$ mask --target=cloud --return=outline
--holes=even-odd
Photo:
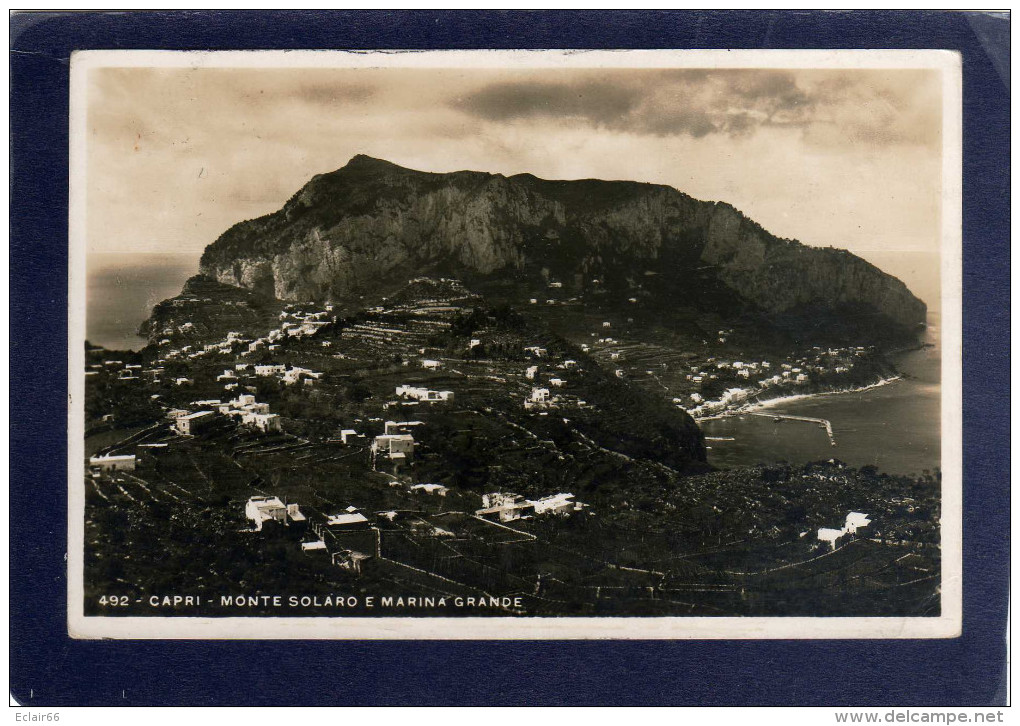
[[[593,125],[609,125],[621,117],[632,113],[641,100],[641,89],[607,82],[587,81],[576,83],[538,82],[518,82],[510,81],[486,86],[462,99],[455,100],[453,105],[486,120],[503,121],[532,117],[560,117],[585,120]]]
[[[663,136],[688,135],[697,138],[714,133],[740,135],[775,119],[784,123],[803,122],[803,110],[811,106],[812,100],[798,85],[790,73],[771,71],[733,71],[677,70],[673,71],[617,72],[610,78],[577,82],[540,80],[510,81],[489,85],[454,101],[451,105],[484,120],[498,122],[528,118],[559,119],[569,122],[581,122],[597,128]]]
[[[583,125],[599,130],[664,137],[681,136],[696,138],[717,134],[733,137],[745,136],[767,127],[786,128],[802,132],[810,144],[865,144],[930,143],[937,139],[940,99],[934,74],[914,71],[810,71],[739,69],[725,70],[677,69],[606,71],[598,78],[535,79],[494,82],[452,100],[449,106],[487,122],[546,121]]]

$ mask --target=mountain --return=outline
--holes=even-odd
[[[719,324],[742,319],[757,327],[783,329],[794,334],[813,325],[847,339],[880,331],[909,336],[925,321],[926,306],[900,281],[845,250],[812,247],[775,237],[727,203],[699,201],[668,186],[622,181],[546,181],[527,174],[509,177],[481,172],[424,173],[359,154],[338,171],[315,176],[277,212],[234,225],[203,252],[201,273],[218,281],[284,300],[340,302],[396,286],[419,274],[456,277],[491,298],[513,303],[545,294],[552,287],[564,298],[597,299],[615,304],[640,303],[653,312],[689,310],[717,315]]]

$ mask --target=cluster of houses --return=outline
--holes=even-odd
[[[412,483],[393,478],[389,483],[389,487],[404,487],[409,492],[413,494],[441,497],[446,497],[449,492],[449,488],[439,483]],[[393,513],[387,513],[390,518]]]
[[[280,416],[270,412],[268,403],[257,402],[253,394],[242,394],[235,399],[217,405],[217,409],[220,414],[238,421],[244,425],[264,433],[281,431]]]
[[[839,374],[848,372],[853,368],[852,358],[866,355],[868,349],[861,347],[830,349],[814,347],[814,357],[806,356],[791,362],[783,362],[774,367],[771,361],[720,361],[710,358],[702,365],[692,366],[685,377],[694,390],[681,397],[674,398],[673,403],[684,408],[695,417],[713,415],[740,404],[753,394],[781,385],[806,385],[811,382],[811,374],[835,373]],[[718,400],[707,400],[703,388],[709,382],[734,378],[748,381],[747,387],[733,387],[726,389]],[[720,331],[721,335],[732,331]]]
[[[335,321],[332,312],[332,305],[326,305],[324,310],[305,312],[293,305],[289,305],[279,314],[280,326],[257,338],[250,338],[237,331],[230,331],[223,341],[204,345],[199,349],[189,345],[178,348],[167,348],[163,354],[163,360],[197,359],[213,354],[238,352],[242,355],[247,355],[263,349],[274,350],[279,348],[280,342],[288,338],[301,338],[315,335],[324,327]],[[186,322],[175,328],[167,328],[162,332],[167,335],[177,334],[190,335],[196,327],[190,322]],[[161,348],[169,346],[173,341],[169,338],[163,338],[157,343]],[[188,302],[184,301],[174,301],[174,304]]]
[[[560,398],[551,394],[550,388],[561,388],[567,385],[567,380],[558,373],[546,376],[546,386],[534,386],[524,401],[525,410],[544,409],[553,407],[559,402]],[[534,358],[543,358],[549,354],[546,349],[538,346],[527,346],[523,350]],[[525,378],[530,381],[538,381],[541,376],[539,365],[531,365],[525,369]],[[556,364],[555,368],[558,370],[567,371],[576,369],[578,365],[577,360],[567,359]]]
[[[292,524],[304,526],[307,520],[297,504],[285,504],[278,496],[252,496],[245,505],[245,517],[252,522],[253,531],[262,531],[264,524],[268,522],[275,522],[286,526]]]
[[[415,401],[431,403],[448,402],[454,400],[454,393],[448,390],[442,391],[431,390],[425,387],[421,387],[405,384],[396,387],[395,392],[399,398],[415,400]]]
[[[551,515],[567,516],[582,509],[587,505],[574,501],[574,495],[570,493],[560,493],[539,499],[527,499],[519,494],[495,492],[482,495],[482,508],[475,512],[476,516],[495,519],[501,522],[508,522],[532,516]]]
[[[217,399],[197,401],[192,404],[200,409],[195,411],[176,409],[170,411],[167,416],[173,420],[173,427],[176,432],[185,436],[193,436],[201,434],[213,427],[221,416],[231,419],[253,430],[263,433],[281,432],[282,428],[279,415],[270,412],[268,403],[257,402],[253,394],[242,394],[234,399],[223,403]]]
[[[91,364],[87,366],[85,373],[86,380],[99,376],[105,373],[112,375],[117,374],[113,377],[119,381],[139,381],[144,377],[159,382],[159,375],[164,372],[162,368],[143,369],[140,364],[126,364],[119,360],[107,360],[102,363]]]
[[[198,349],[190,344],[177,349],[170,349],[164,352],[161,361],[193,360],[216,354],[230,354],[241,349],[249,340],[236,331],[230,331],[226,339],[220,342],[207,344]],[[169,345],[170,339],[160,340],[160,345]],[[189,322],[184,325],[191,325]]]
[[[369,519],[355,507],[351,506],[336,514],[320,515],[316,512],[306,515],[296,503],[287,504],[277,496],[252,496],[245,504],[244,515],[251,524],[249,532],[262,532],[266,524],[272,523],[289,529],[296,527],[298,533],[303,535],[300,547],[302,553],[312,554],[321,552],[328,555],[334,564],[349,571],[360,573],[362,563],[372,557],[359,550],[349,549],[340,538],[346,534],[366,532],[371,526]]]
[[[383,457],[396,464],[408,463],[414,458],[415,442],[412,432],[416,427],[424,425],[422,421],[411,421],[403,422],[385,421],[384,426],[384,432],[373,439],[371,446],[371,452],[374,466],[377,458]]]
[[[264,336],[244,341],[247,345],[247,350],[242,355],[254,353],[262,349],[271,351],[279,349],[281,341],[290,338],[302,338],[315,335],[324,327],[332,322],[331,311],[331,306],[327,306],[330,310],[304,314],[296,312],[282,312],[279,318],[284,321],[280,327],[272,330]]]
[[[222,382],[227,390],[235,389],[241,381],[253,377],[274,377],[280,380],[285,385],[303,384],[307,385],[322,380],[324,373],[297,366],[288,366],[284,364],[260,364],[236,363],[233,369],[226,369],[216,378],[217,382]]]
[[[726,389],[717,401],[705,401],[701,395],[697,393],[691,394],[690,399],[695,406],[686,408],[688,412],[694,417],[715,415],[728,409],[745,403],[753,392],[753,389],[736,388]],[[684,402],[682,398],[674,398],[673,403],[682,407]]]

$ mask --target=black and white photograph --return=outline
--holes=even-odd
[[[958,56],[938,51],[670,51],[196,52],[86,51],[71,58],[69,628],[75,638],[945,638],[959,634],[961,613],[961,82]]]

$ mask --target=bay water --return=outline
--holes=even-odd
[[[87,258],[86,281],[86,339],[93,344],[114,350],[139,350],[148,342],[137,334],[139,326],[148,318],[153,307],[163,300],[179,294],[185,281],[197,273],[199,255],[194,253],[92,253]]]

